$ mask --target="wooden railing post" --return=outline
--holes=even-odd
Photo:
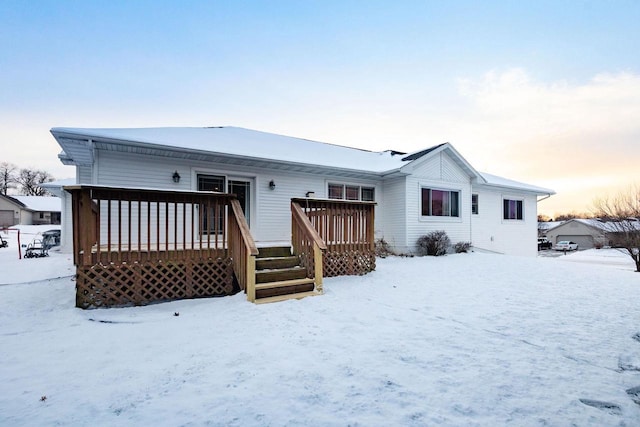
[[[255,269],[255,256],[248,251],[247,250],[246,259],[246,284],[247,300],[251,302],[255,302],[256,296],[256,291],[255,284],[256,280]]]
[[[314,260],[314,277],[316,290],[320,293],[323,293],[323,258],[322,251],[315,241],[313,246]]]
[[[80,222],[78,226],[79,242],[78,254],[80,255],[81,262],[84,267],[92,264],[92,246],[99,230],[95,230],[96,224],[93,220],[92,200],[89,189],[83,189],[79,191],[79,212],[80,218],[85,218],[86,220]]]

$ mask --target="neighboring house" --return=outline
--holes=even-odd
[[[291,241],[290,201],[294,198],[327,199],[375,202],[375,236],[386,240],[398,253],[415,253],[417,238],[431,231],[445,229],[452,242],[471,242],[475,248],[500,253],[533,256],[537,254],[537,198],[554,194],[552,190],[509,180],[477,171],[448,142],[410,154],[394,151],[374,152],[233,127],[206,128],[93,129],[53,128],[51,132],[63,150],[59,157],[63,164],[76,166],[76,182],[80,184],[157,189],[229,192],[237,195],[254,239],[260,247]],[[63,237],[63,241],[71,241],[71,236]]]
[[[0,227],[9,227],[17,224],[28,225],[57,224],[61,224],[61,201],[59,197],[36,196],[12,196],[0,195]]]
[[[538,237],[547,237],[547,231],[557,226],[562,224],[565,221],[544,221],[542,222],[538,222]]]
[[[588,249],[605,246],[612,246],[616,244],[616,235],[621,230],[611,222],[604,221],[600,219],[572,219],[562,222],[561,224],[547,230],[546,235],[549,240],[554,244],[560,241],[572,241],[578,244],[579,249]]]

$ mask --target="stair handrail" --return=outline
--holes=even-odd
[[[256,293],[255,286],[255,259],[258,254],[258,250],[252,236],[247,222],[241,206],[237,199],[230,200],[229,231],[229,247],[233,264],[233,268],[240,286],[245,292],[249,301],[254,302]]]
[[[315,282],[316,291],[322,293],[323,289],[322,285],[323,275],[323,252],[327,250],[327,245],[318,233],[301,207],[297,202],[291,201],[292,221],[292,244],[294,254],[304,259],[305,266],[309,276],[310,270],[310,261],[313,260],[313,278]]]

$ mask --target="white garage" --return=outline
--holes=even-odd
[[[607,244],[603,223],[595,219],[573,219],[565,222],[546,231],[546,235],[547,239],[554,243],[566,240],[576,242],[580,250],[593,248],[597,245],[603,245]]]

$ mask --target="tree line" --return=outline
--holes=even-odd
[[[45,196],[50,195],[47,190],[39,186],[44,183],[53,181],[54,177],[46,171],[32,168],[20,168],[14,164],[7,162],[0,162],[0,193],[4,195],[8,194],[10,190],[16,189],[20,195],[35,196]]]

